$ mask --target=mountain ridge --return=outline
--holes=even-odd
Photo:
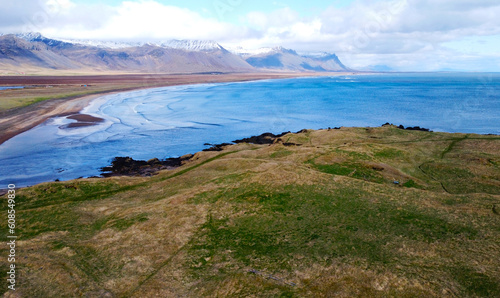
[[[39,33],[32,32],[19,34],[0,34],[0,71],[6,72],[15,70],[26,69],[33,72],[46,70],[57,71],[97,71],[153,73],[234,72],[263,71],[323,72],[334,71],[350,71],[340,61],[336,55],[331,53],[313,54],[300,54],[292,49],[287,49],[281,46],[256,50],[228,50],[214,40],[170,40],[150,42],[129,42],[86,40],[56,39],[48,38]]]

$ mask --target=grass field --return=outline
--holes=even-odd
[[[219,152],[201,152],[191,161],[176,170],[164,171],[153,177],[119,177],[48,183],[17,191],[16,213],[18,224],[18,274],[16,296],[24,297],[286,297],[500,297],[500,136],[489,136],[408,131],[386,126],[378,128],[348,128],[313,131],[285,135],[280,142],[270,145],[237,144]],[[5,244],[0,250],[1,291],[6,292],[7,250]],[[2,200],[2,209],[7,210],[6,200]],[[4,224],[2,234],[7,234]]]

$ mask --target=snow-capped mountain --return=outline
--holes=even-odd
[[[32,42],[35,41],[47,41],[62,42],[70,44],[80,45],[100,48],[115,49],[121,49],[134,47],[138,47],[146,45],[190,51],[208,51],[225,50],[222,46],[215,41],[209,40],[178,40],[174,39],[170,40],[149,42],[120,42],[114,41],[92,40],[66,39],[52,39],[44,37],[39,33],[31,32],[29,33],[15,34],[15,36],[24,40]],[[1,36],[6,34],[0,34]]]
[[[223,50],[224,48],[214,41],[196,40],[172,40],[153,42],[118,42],[110,41],[88,40],[81,40],[61,39],[61,41],[74,44],[80,45],[91,46],[100,48],[119,49],[134,47],[138,47],[146,45],[155,46],[165,48],[179,49],[189,51],[204,51]]]
[[[244,57],[269,53],[279,48],[280,47],[273,47],[275,48],[270,47],[266,47],[255,49],[246,49],[240,46],[238,47],[234,47],[226,48],[231,52],[241,56]]]
[[[144,43],[135,42],[137,43],[129,42],[118,42],[110,41],[88,40],[79,40],[65,39],[61,39],[61,41],[72,44],[79,45],[94,47],[101,48],[116,49],[120,49],[133,47],[140,46],[144,45]]]
[[[283,48],[285,47],[279,46],[275,46],[277,47],[265,47],[257,49],[245,49],[241,47],[228,48],[228,50],[232,52],[245,58],[248,57],[258,55],[268,54],[273,53],[288,52],[297,54],[294,50]]]
[[[0,36],[0,69],[11,69],[19,72],[23,67],[40,71],[44,69],[57,70],[111,71],[128,72],[167,73],[223,72],[232,72],[251,71],[255,69],[240,57],[231,53],[214,41],[205,41],[173,40],[160,42],[138,43],[125,43],[113,42],[61,40],[47,38],[38,33],[29,33],[27,34],[10,34]]]
[[[281,47],[265,48],[254,50],[246,50],[240,47],[227,50],[215,41],[203,40],[172,40],[148,42],[126,42],[83,40],[53,39],[45,37],[39,33],[25,33],[23,34],[0,34],[0,68],[18,70],[23,67],[31,69],[70,70],[101,71],[140,72],[154,73],[159,72],[181,73],[192,72],[219,72],[252,71],[261,69],[277,71],[305,71],[312,72],[343,71],[350,70],[343,65],[335,54],[325,53],[298,53],[294,50]]]
[[[47,38],[36,32],[31,32],[27,33],[15,34],[15,36],[28,42],[42,42],[50,46],[59,45],[64,42],[62,40],[58,40]]]
[[[166,48],[170,48],[186,50],[191,51],[213,51],[220,50],[227,51],[220,45],[216,41],[207,40],[168,40],[168,41],[148,43],[148,44],[162,47]]]

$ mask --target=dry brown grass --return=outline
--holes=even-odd
[[[282,139],[302,146],[238,144],[219,152],[200,152],[192,162],[172,171],[165,171],[151,178],[120,177],[49,183],[19,191],[19,271],[17,295],[21,297],[70,297],[79,296],[102,297],[270,297],[275,296],[296,297],[401,297],[496,296],[500,294],[500,217],[493,212],[493,206],[500,206],[499,137],[402,131],[391,127],[377,128],[348,128],[285,135]]]

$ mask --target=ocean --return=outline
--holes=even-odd
[[[227,142],[267,132],[297,131],[305,128],[312,129],[346,126],[379,126],[387,122],[398,125],[426,127],[434,131],[488,134],[500,134],[500,73],[408,73],[347,76],[331,76],[258,81],[238,83],[223,83],[167,87],[127,92],[103,96],[95,100],[82,112],[106,119],[98,125],[85,127],[67,128],[68,124],[76,121],[61,117],[53,118],[38,126],[9,140],[0,146],[0,189],[12,183],[18,186],[26,186],[57,179],[64,180],[100,175],[99,168],[109,165],[114,156],[129,156],[135,159],[168,158],[196,152],[208,147],[206,143],[213,144]]]
[[[23,86],[0,86],[0,91],[4,90],[15,89],[22,89],[26,87]]]

